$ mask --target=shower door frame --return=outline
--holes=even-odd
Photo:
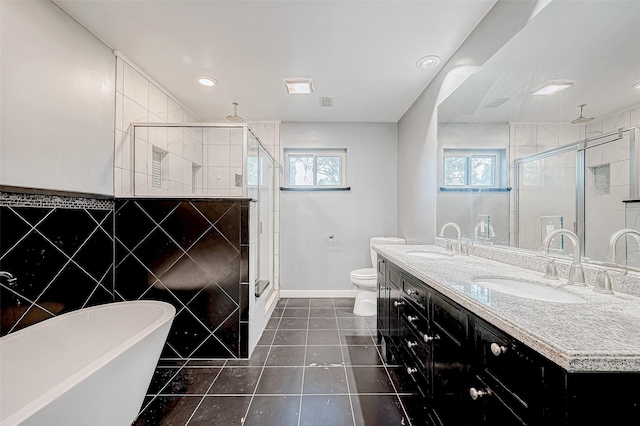
[[[640,126],[631,126],[598,136],[577,141],[555,148],[514,160],[515,167],[514,172],[514,232],[513,241],[516,248],[520,246],[520,225],[519,221],[520,211],[520,172],[523,164],[576,150],[575,216],[576,220],[573,230],[581,243],[582,256],[585,251],[585,225],[586,221],[585,212],[585,190],[586,150],[623,139],[625,133],[629,132],[629,199],[638,199],[640,182],[638,182],[640,175],[639,169],[638,152],[636,141],[640,136]]]

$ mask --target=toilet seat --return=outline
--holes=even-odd
[[[358,269],[353,271],[350,273],[350,277],[353,278],[361,280],[366,280],[377,279],[377,272],[375,268],[361,268],[363,269]]]

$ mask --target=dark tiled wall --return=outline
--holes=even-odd
[[[246,357],[248,350],[248,251],[249,201],[233,199],[201,200],[131,199],[117,199],[116,203],[115,224],[115,295],[117,299],[128,300],[151,299],[166,301],[174,305],[177,312],[163,352],[164,357],[228,358],[233,357]]]
[[[35,323],[69,311],[113,301],[112,285],[113,279],[113,201],[86,198],[28,194],[3,193],[0,198],[0,270],[9,272],[17,279],[12,283],[2,277],[0,284],[0,335],[4,335]]]

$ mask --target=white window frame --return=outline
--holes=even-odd
[[[504,187],[506,183],[506,153],[504,149],[494,148],[462,149],[456,149],[446,148],[443,150],[442,163],[442,187],[447,188],[470,188],[475,189]],[[493,183],[490,185],[484,185],[472,184],[471,177],[472,162],[473,158],[481,158],[483,157],[493,157]],[[465,175],[465,183],[461,185],[446,185],[446,158],[466,158],[467,160]]]
[[[284,148],[284,188],[291,189],[309,190],[328,189],[348,189],[347,182],[347,148],[343,149],[335,148],[331,149],[309,148]],[[340,185],[318,185],[317,180],[318,176],[317,171],[317,157],[328,157],[326,156],[336,157],[340,157]],[[290,185],[290,159],[296,157],[313,157],[313,185]]]

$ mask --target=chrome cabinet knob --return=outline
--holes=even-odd
[[[394,307],[398,307],[404,305],[404,302],[402,301],[394,301]]]
[[[411,316],[409,315],[408,314],[407,319],[410,323],[414,323],[413,322],[418,320],[418,317],[416,316]]]
[[[411,375],[417,372],[418,371],[417,368],[413,368],[409,367],[407,369],[407,373]]]
[[[491,343],[490,348],[493,355],[498,356],[506,352],[507,350],[507,348],[496,343]]]
[[[409,289],[408,291],[407,289],[407,294],[409,295],[413,295],[418,294],[418,292],[414,290]]]
[[[418,343],[417,342],[407,341],[407,344],[408,348],[411,348],[418,345]]]
[[[491,395],[491,391],[489,389],[483,390],[478,390],[473,387],[471,387],[469,391],[470,397],[474,400],[476,400],[483,397]]]
[[[426,334],[424,334],[423,338],[426,343],[427,341],[427,343],[433,340],[439,340],[440,338],[440,336],[436,334],[435,336],[430,336]]]

